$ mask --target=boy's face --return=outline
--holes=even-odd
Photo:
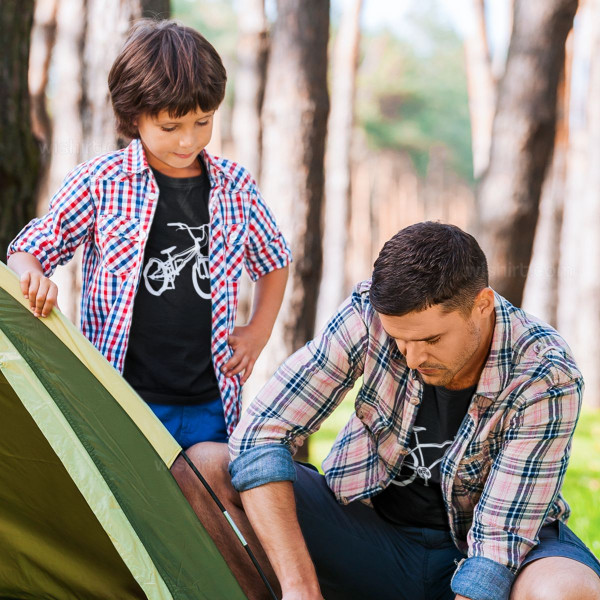
[[[206,113],[199,110],[185,114],[178,118],[173,117],[166,111],[162,111],[156,116],[145,114],[140,115],[136,122],[140,138],[145,151],[149,165],[165,175],[173,177],[190,177],[200,174],[201,170],[197,157],[209,142],[212,134],[214,111]]]

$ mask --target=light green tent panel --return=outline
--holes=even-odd
[[[245,598],[235,579],[179,489],[168,468],[181,449],[147,407],[97,351],[57,312],[45,320],[32,317],[15,276],[0,262],[0,598],[113,599],[126,600],[130,598],[232,600]]]

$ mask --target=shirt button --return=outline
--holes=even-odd
[[[157,198],[157,194],[155,193],[150,193],[148,196],[149,199],[151,200],[155,200]]]
[[[417,397],[415,397],[410,399],[410,403],[413,405],[419,405],[420,403],[420,399]]]

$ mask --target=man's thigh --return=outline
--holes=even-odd
[[[450,579],[456,567],[454,560],[464,558],[452,542],[448,533],[427,529],[398,527],[383,520],[370,508],[359,502],[343,506],[338,503],[321,475],[303,465],[297,465],[298,481],[294,484],[299,521],[312,558],[315,564],[324,597],[328,600],[403,600],[452,600],[454,596],[450,589]]]

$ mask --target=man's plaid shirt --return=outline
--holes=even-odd
[[[583,388],[582,377],[564,340],[552,329],[496,295],[495,306],[496,322],[491,349],[465,419],[441,464],[441,486],[454,542],[469,558],[460,566],[465,568],[473,557],[484,557],[510,570],[505,573],[511,579],[529,550],[537,544],[541,525],[559,519],[566,521],[571,511],[560,493],[570,453],[572,436],[579,414]],[[370,282],[362,282],[315,339],[291,356],[252,402],[230,440],[232,484],[241,491],[274,480],[294,479],[290,453],[310,434],[315,432],[361,376],[363,380],[355,402],[355,412],[339,435],[323,464],[326,481],[340,502],[365,501],[382,491],[396,476],[409,449],[410,438],[424,389],[417,372],[409,369],[394,340],[387,335],[369,301]]]
[[[140,280],[144,251],[159,194],[159,190],[139,140],[133,140],[127,148],[106,154],[81,164],[67,176],[61,188],[52,198],[48,214],[29,223],[9,247],[9,255],[18,251],[28,252],[39,260],[46,276],[50,276],[56,267],[69,261],[79,245],[84,244],[81,310],[81,330],[118,371],[122,371],[127,348],[135,296]],[[291,259],[290,250],[248,172],[234,162],[214,157],[203,151],[202,155],[211,183],[209,202],[210,224],[209,262],[212,300],[212,350],[214,367],[223,402],[228,433],[238,424],[241,407],[241,388],[238,376],[224,378],[220,369],[231,356],[228,337],[234,326],[237,308],[239,278],[243,264],[253,280],[288,264]]]

